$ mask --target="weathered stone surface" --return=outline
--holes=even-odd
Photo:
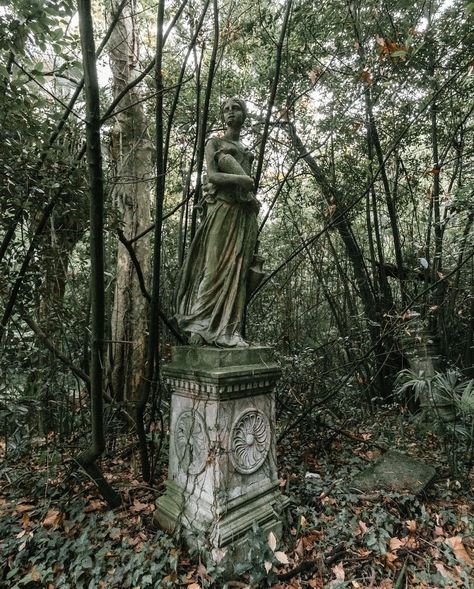
[[[444,369],[440,349],[439,338],[432,335],[426,327],[418,320],[412,320],[406,325],[405,334],[401,339],[404,359],[408,362],[410,370],[414,375],[418,375],[419,380],[425,379],[425,387],[417,387],[417,396],[422,413],[421,417],[425,427],[429,429],[435,429],[440,422],[445,424],[454,422],[456,418],[456,411],[452,397],[446,394],[444,387],[437,386],[438,374]]]
[[[407,325],[406,332],[401,338],[403,355],[411,370],[416,373],[428,376],[434,375],[436,371],[441,370],[441,356],[439,350],[439,339],[431,335],[426,328],[413,321]]]
[[[358,474],[352,479],[351,487],[361,491],[371,491],[383,489],[399,492],[407,492],[411,494],[417,494],[424,490],[434,478],[436,473],[435,469],[431,466],[426,464],[420,460],[396,451],[390,450],[383,455],[372,465]]]
[[[250,397],[272,391],[275,383],[280,376],[280,367],[273,361],[271,348],[260,346],[245,348],[223,349],[210,347],[190,346],[182,346],[173,350],[172,363],[166,367],[167,378],[179,395],[203,399],[223,400],[227,398]]]
[[[228,548],[236,552],[255,521],[264,530],[279,533],[282,527],[279,516],[287,501],[280,493],[276,465],[274,423],[275,402],[273,388],[280,375],[279,367],[271,361],[271,349],[261,347],[230,350],[206,347],[185,347],[174,350],[172,363],[164,368],[164,374],[174,389],[171,408],[169,474],[165,494],[158,500],[154,521],[165,529],[179,532],[195,548],[197,544],[209,552]]]
[[[207,181],[204,186],[203,209],[205,213],[191,244],[185,261],[178,275],[175,303],[175,318],[181,330],[187,334],[191,343],[229,347],[248,346],[242,337],[242,321],[247,299],[263,278],[262,258],[255,253],[258,231],[257,214],[260,206],[255,195],[255,184],[251,176],[251,169],[254,156],[240,141],[240,134],[247,112],[245,101],[232,97],[222,105],[221,112],[226,129],[223,137],[211,137],[206,144]]]
[[[179,346],[172,349],[172,367],[178,366],[186,370],[218,369],[232,366],[259,365],[269,365],[276,366],[274,360],[273,351],[271,347],[265,346],[259,346],[228,348],[216,348],[208,346],[204,347],[194,346]]]

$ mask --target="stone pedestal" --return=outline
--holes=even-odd
[[[427,328],[418,321],[412,319],[407,326],[408,334],[401,338],[403,353],[404,357],[408,362],[410,370],[419,376],[423,376],[428,380],[433,378],[437,372],[441,372],[443,368],[439,339],[431,334]],[[426,386],[419,393],[418,398],[425,422],[433,426],[433,414],[444,423],[450,423],[455,421],[456,417],[455,407],[452,399],[432,383],[430,387]]]
[[[173,389],[170,424],[170,445],[169,470],[165,494],[158,499],[154,520],[160,527],[180,533],[192,546],[209,551],[231,547],[235,550],[255,522],[265,531],[281,532],[281,513],[288,500],[280,494],[276,467],[275,444],[275,416],[274,386],[280,375],[279,368],[272,359],[271,349],[266,347],[223,349],[208,347],[183,346],[174,348],[172,362],[162,370]]]

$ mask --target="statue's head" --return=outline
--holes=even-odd
[[[221,118],[224,123],[228,126],[232,126],[232,124],[237,124],[242,125],[248,113],[246,103],[241,99],[236,97],[232,97],[224,101],[221,105]]]

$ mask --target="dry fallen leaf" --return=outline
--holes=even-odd
[[[30,504],[20,504],[15,507],[15,511],[18,513],[22,513],[24,512],[33,510],[35,506]]]
[[[340,564],[337,564],[331,569],[335,576],[338,581],[344,581],[345,579],[345,573],[343,565],[343,563],[338,563]]]
[[[188,589],[201,589],[201,585],[197,583],[194,583],[194,582],[189,585],[188,584]]]
[[[314,548],[315,542],[319,539],[319,535],[316,533],[312,533],[305,536],[302,538],[304,550],[308,552],[312,550]]]
[[[367,525],[361,520],[359,520],[358,525],[361,535],[364,535],[368,530]]]
[[[24,513],[22,517],[22,519],[21,524],[24,529],[29,529],[31,526],[31,521],[29,517],[28,513]]]
[[[396,568],[394,564],[393,563],[397,561],[398,557],[396,553],[392,552],[387,552],[383,557],[384,562],[385,560],[385,566],[390,569],[392,570],[396,570]]]
[[[270,531],[268,535],[268,544],[273,553],[274,551],[275,553],[277,542],[276,537],[274,533]]]
[[[460,536],[453,536],[455,537],[446,538],[445,541],[446,544],[451,547],[458,561],[462,562],[467,565],[473,565],[474,563],[473,559],[471,558],[463,544],[462,537]]]
[[[299,559],[303,559],[304,555],[304,543],[302,538],[300,538],[297,543],[295,549],[295,555],[299,557]]]
[[[138,500],[135,500],[133,504],[130,508],[130,511],[137,513],[145,510],[148,508],[149,504],[143,503]]]
[[[405,523],[408,530],[410,534],[414,534],[415,533],[417,529],[417,525],[415,520],[407,520]]]
[[[443,564],[439,562],[435,562],[434,565],[437,570],[441,575],[443,577],[447,579],[453,579],[453,575],[447,570]]]
[[[268,574],[272,568],[272,563],[268,561],[265,561],[264,563],[264,567],[267,573]]]
[[[278,551],[277,550],[274,554],[275,558],[282,564],[289,564],[289,561],[287,556],[284,552]]]
[[[419,543],[416,537],[411,535],[410,535],[404,539],[404,547],[410,550],[415,550],[419,547]]]
[[[94,499],[89,502],[84,509],[84,512],[87,513],[103,510],[106,505],[105,502],[102,501],[98,499]]]
[[[318,79],[322,74],[322,72],[321,68],[317,67],[315,67],[307,73],[309,79],[311,83],[311,84],[315,85]]]
[[[405,542],[402,540],[396,537],[390,539],[389,544],[390,551],[395,551],[404,546]]]
[[[42,576],[40,572],[35,565],[33,567],[30,572],[31,581],[38,582],[41,580]]]
[[[54,528],[58,527],[61,522],[62,518],[62,513],[58,510],[49,510],[47,514],[42,523],[42,525],[46,528]]]
[[[197,573],[198,577],[211,581],[212,579],[208,573],[207,574],[207,570],[203,563],[200,563],[197,568]]]
[[[227,552],[227,548],[213,548],[211,552],[213,560],[218,564],[222,561]]]
[[[370,85],[373,83],[373,78],[372,74],[368,71],[367,70],[363,70],[359,75],[360,79]]]

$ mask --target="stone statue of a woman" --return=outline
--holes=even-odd
[[[240,143],[240,134],[247,112],[245,102],[237,98],[232,98],[223,103],[221,112],[226,131],[222,138],[215,137],[208,140],[205,150],[208,183],[205,200],[206,213],[191,244],[189,252],[179,274],[176,295],[176,319],[180,329],[188,335],[190,343],[223,347],[248,346],[242,337],[242,320],[251,277],[257,233],[257,216],[259,205],[256,199],[254,180],[250,177],[253,155]]]

